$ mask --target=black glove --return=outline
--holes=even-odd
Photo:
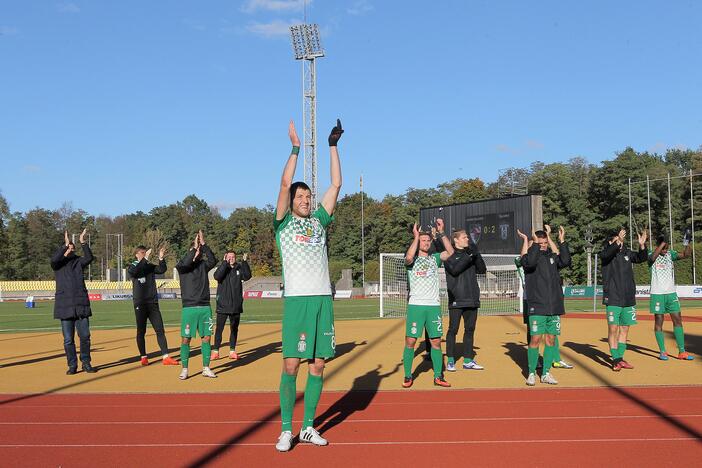
[[[344,131],[342,127],[341,123],[339,119],[337,119],[337,125],[332,129],[328,139],[329,146],[336,146]]]

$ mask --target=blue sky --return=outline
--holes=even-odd
[[[699,33],[702,1],[482,1],[316,0],[307,3],[308,21],[320,24],[326,56],[318,61],[319,176],[323,190],[329,180],[326,135],[338,116],[347,130],[340,145],[345,193],[357,192],[361,172],[367,193],[377,198],[413,187],[430,187],[457,177],[495,180],[499,169],[538,161],[555,162],[581,155],[595,164],[627,146],[661,153],[671,147],[698,148],[702,142],[702,37]],[[290,150],[286,127],[292,117],[301,131],[301,64],[293,60],[287,27],[304,19],[302,0],[164,1],[0,1],[0,189],[14,210],[25,211],[34,207],[56,208],[66,201],[93,214],[117,215],[171,203],[192,192],[221,209],[275,202],[280,173]]]

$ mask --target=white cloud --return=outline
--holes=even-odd
[[[300,20],[293,20],[285,21],[276,19],[267,23],[253,22],[248,24],[245,28],[246,31],[262,37],[271,38],[286,36],[290,35],[290,26],[294,24],[298,24]]]
[[[544,148],[544,144],[538,141],[534,140],[527,140],[526,143],[527,148],[532,149],[542,149]]]
[[[80,12],[81,10],[79,6],[74,3],[70,2],[62,2],[64,3],[60,3],[56,6],[59,12],[66,13],[70,13],[75,14]]]
[[[230,212],[240,208],[245,208],[253,206],[249,204],[238,203],[234,202],[219,201],[221,202],[216,202],[211,204],[211,206],[221,212]]]
[[[17,28],[6,26],[0,26],[0,36],[10,36],[15,35],[19,33],[19,31]]]
[[[347,13],[351,15],[357,15],[355,16],[362,15],[368,13],[374,9],[373,5],[372,5],[366,0],[357,0],[352,6],[347,9]]]
[[[248,0],[242,7],[242,11],[248,13],[252,13],[258,10],[274,11],[278,12],[287,11],[299,11],[303,9],[305,5],[305,0]]]

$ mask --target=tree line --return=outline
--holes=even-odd
[[[663,154],[640,152],[627,148],[599,164],[592,164],[579,157],[556,163],[533,162],[528,168],[508,168],[495,182],[486,183],[478,178],[456,178],[432,188],[408,188],[402,195],[389,194],[378,200],[358,192],[348,194],[339,200],[329,234],[330,273],[334,281],[339,278],[343,268],[352,268],[355,285],[361,284],[361,199],[363,195],[366,272],[366,281],[377,281],[379,274],[379,253],[384,252],[404,252],[411,239],[406,227],[418,219],[420,207],[462,203],[497,197],[501,187],[508,186],[515,181],[527,185],[529,194],[542,194],[544,221],[554,226],[565,225],[574,265],[563,274],[568,284],[584,284],[586,276],[585,230],[589,224],[592,228],[596,253],[608,235],[629,224],[629,179],[633,180],[631,191],[634,226],[643,229],[648,226],[648,203],[645,179],[663,179],[650,182],[651,228],[653,235],[669,234],[667,173],[671,175],[671,200],[674,243],[679,247],[683,229],[691,225],[690,178],[681,176],[691,173],[701,175],[692,178],[695,217],[702,217],[702,150],[670,149]],[[31,280],[54,279],[48,259],[62,241],[64,229],[76,234],[88,225],[91,245],[95,258],[90,274],[94,280],[102,280],[104,268],[116,268],[117,262],[113,234],[124,234],[124,264],[131,260],[133,248],[140,244],[155,247],[165,245],[168,250],[167,261],[172,267],[187,250],[196,231],[202,228],[213,251],[222,257],[227,249],[242,253],[247,252],[254,276],[280,275],[281,266],[273,231],[273,206],[238,208],[226,216],[195,195],[189,195],[181,201],[154,208],[147,213],[138,212],[113,217],[88,213],[67,203],[57,210],[37,208],[24,212],[11,212],[9,202],[0,194],[0,280]],[[692,260],[683,260],[676,270],[677,283],[692,283]],[[645,264],[636,267],[637,282],[648,283],[648,274]],[[698,270],[702,278],[702,260],[698,260]]]

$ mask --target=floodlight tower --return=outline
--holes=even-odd
[[[318,204],[317,171],[316,122],[316,68],[315,63],[316,59],[325,56],[321,45],[318,24],[301,24],[289,27],[295,60],[302,60],[303,102],[303,129],[304,145],[303,149],[304,163],[304,179],[311,189],[313,206],[315,210]]]

